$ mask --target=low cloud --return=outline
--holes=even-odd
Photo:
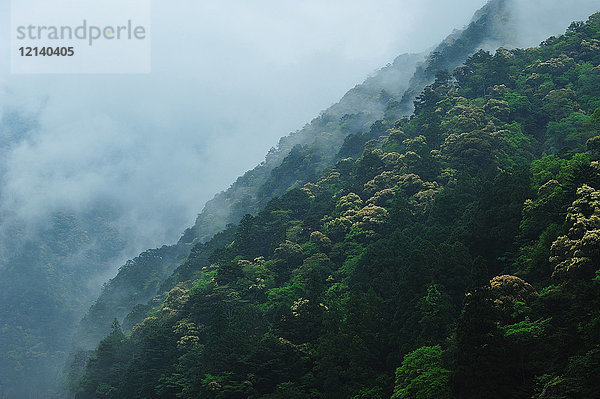
[[[420,51],[432,46],[455,28],[467,23],[471,15],[484,1],[464,0],[459,7],[440,1],[323,2],[263,1],[249,3],[240,0],[220,2],[153,2],[152,41],[153,48],[152,73],[148,75],[8,75],[7,32],[0,36],[2,49],[0,109],[4,116],[16,114],[28,127],[11,136],[9,146],[3,147],[2,206],[25,220],[37,219],[57,208],[83,209],[99,199],[120,207],[122,223],[141,245],[152,246],[174,241],[208,199],[231,184],[236,177],[259,162],[280,137],[300,127],[342,96],[344,92],[402,52]],[[2,2],[1,15],[8,19],[7,2]]]
[[[215,193],[226,188],[239,175],[261,161],[269,148],[282,136],[298,128],[342,96],[345,91],[402,52],[419,52],[431,47],[457,27],[464,26],[484,1],[365,1],[257,1],[194,2],[182,1],[152,3],[153,72],[148,75],[8,75],[7,31],[0,35],[1,55],[0,60],[0,118],[5,121],[16,114],[26,127],[2,127],[0,205],[26,220],[38,218],[57,208],[81,209],[100,199],[120,207],[123,224],[139,243],[134,250],[173,241]],[[580,0],[566,4],[557,0],[509,0],[514,11],[520,46],[535,45],[548,36],[561,33],[573,19],[584,19],[598,7],[594,1]],[[8,2],[0,3],[0,12],[8,27]]]

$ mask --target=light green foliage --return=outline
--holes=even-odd
[[[514,339],[526,341],[532,339],[537,339],[542,337],[552,318],[544,319],[540,319],[532,322],[527,316],[523,321],[511,325],[503,326],[502,329],[505,335]]]
[[[600,107],[596,109],[591,117],[591,120],[592,122],[597,124],[600,123]]]
[[[511,113],[517,114],[518,113],[525,113],[529,112],[531,108],[531,104],[528,97],[524,95],[520,94],[516,92],[507,92],[504,97],[509,107]]]
[[[564,278],[571,278],[578,276],[593,275],[598,269],[598,260],[600,260],[600,192],[587,185],[584,185],[577,190],[577,198],[568,209],[566,223],[569,227],[569,231],[566,235],[558,237],[552,245],[550,262],[555,265],[554,276]]]
[[[450,371],[441,367],[441,358],[442,352],[441,347],[438,345],[431,347],[422,347],[410,353],[405,356],[401,366],[396,371],[396,385],[391,399],[450,399],[452,396],[449,388],[450,376]]]

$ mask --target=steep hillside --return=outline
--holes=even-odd
[[[107,284],[96,304],[92,307],[82,322],[76,340],[76,347],[88,348],[108,332],[113,318],[123,319],[135,306],[144,304],[160,291],[156,289],[181,263],[194,243],[207,241],[230,224],[237,224],[245,214],[254,214],[264,208],[270,199],[316,179],[324,169],[343,157],[360,153],[364,143],[385,133],[389,126],[386,122],[411,113],[413,97],[434,80],[435,71],[439,69],[452,69],[481,47],[508,45],[514,43],[511,17],[505,0],[493,0],[476,13],[471,23],[464,29],[456,31],[426,57],[418,55],[403,55],[351,90],[336,104],[326,110],[302,129],[280,140],[278,146],[270,151],[264,162],[242,176],[227,190],[208,202],[193,227],[185,231],[175,248],[165,247],[150,251],[123,266],[120,273]],[[156,261],[146,262],[149,256]],[[136,276],[129,279],[123,275]]]
[[[598,238],[600,218],[600,12],[584,23],[573,23],[564,35],[551,38],[535,48],[476,52],[451,73],[441,68],[416,98],[411,118],[383,119],[372,125],[368,134],[346,137],[334,164],[319,171],[312,159],[314,146],[296,147],[269,176],[296,177],[286,190],[274,183],[260,187],[273,196],[256,215],[247,215],[208,242],[195,244],[191,253],[151,303],[129,315],[128,324],[145,318],[125,335],[117,321],[81,370],[72,364],[70,384],[77,398],[415,398],[595,398],[600,367],[600,242]],[[298,170],[312,172],[293,175]]]
[[[264,207],[271,198],[317,177],[322,170],[332,163],[346,136],[369,130],[369,126],[382,117],[387,104],[395,91],[403,93],[417,64],[423,57],[416,55],[405,55],[399,57],[391,64],[381,70],[374,76],[349,91],[339,102],[328,109],[301,130],[281,139],[277,149],[272,149],[261,164],[241,177],[226,191],[217,195],[213,200],[209,201],[193,227],[185,231],[177,244],[147,251],[121,267],[118,275],[106,284],[98,300],[83,320],[75,342],[85,348],[95,346],[100,338],[108,332],[113,318],[123,319],[135,305],[144,304],[158,292],[158,287],[181,263],[195,243],[208,241],[213,235],[221,231],[230,223],[238,223],[246,213],[255,213]]]
[[[477,12],[468,26],[454,32],[426,56],[403,55],[368,79],[348,92],[339,102],[328,109],[301,130],[287,137],[282,138],[277,148],[267,155],[265,162],[238,179],[229,190],[216,196],[200,214],[190,234],[205,242],[229,223],[237,223],[247,213],[254,213],[261,209],[272,196],[281,194],[297,182],[286,176],[273,175],[272,170],[279,166],[295,146],[304,145],[308,156],[312,158],[306,162],[315,170],[300,171],[298,184],[308,181],[333,162],[345,137],[375,130],[364,142],[371,138],[376,138],[380,131],[373,123],[382,119],[387,111],[386,119],[392,119],[410,115],[413,110],[413,101],[426,85],[432,83],[438,70],[452,70],[480,48],[510,46],[516,42],[511,24],[511,15],[506,0],[496,0],[490,2]],[[293,158],[300,157],[294,153]]]

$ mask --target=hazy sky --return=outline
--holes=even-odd
[[[424,51],[456,28],[466,24],[474,11],[483,4],[483,0],[464,0],[459,2],[435,1],[250,1],[184,1],[152,2],[152,73],[148,75],[9,75],[8,70],[7,28],[1,31],[0,82],[4,90],[0,98],[2,111],[17,110],[40,124],[25,140],[18,140],[1,158],[8,170],[2,189],[2,204],[29,217],[59,206],[85,206],[93,199],[104,198],[127,207],[126,224],[140,223],[142,237],[153,239],[139,245],[158,245],[166,240],[173,241],[216,192],[227,188],[237,176],[261,161],[268,150],[282,136],[301,127],[371,73],[405,51]],[[8,1],[2,1],[1,27],[9,26]]]
[[[307,0],[153,1],[152,6],[152,73],[148,75],[9,75],[8,70],[9,2],[0,0],[0,112],[18,111],[40,125],[25,138],[17,138],[0,157],[7,171],[0,191],[2,205],[29,217],[39,215],[54,207],[81,207],[100,197],[125,208],[124,224],[137,227],[138,246],[153,246],[174,240],[216,192],[227,188],[237,176],[259,163],[279,138],[303,126],[369,74],[404,52],[421,52],[436,44],[454,29],[464,26],[485,0],[354,0]],[[570,16],[548,9],[556,26]],[[533,2],[514,0],[524,9]]]

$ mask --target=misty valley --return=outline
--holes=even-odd
[[[261,114],[262,94],[252,86],[247,90],[231,72],[214,87],[194,78],[206,60],[185,59],[195,67],[163,75],[41,76],[36,79],[74,79],[59,95],[34,95],[27,75],[7,74],[0,101],[0,399],[201,398],[228,399],[544,399],[599,398],[600,352],[600,5],[584,0],[565,5],[558,1],[467,0],[453,11],[468,23],[440,33],[435,45],[399,55],[349,86],[340,80],[346,92],[297,131],[283,136],[278,117],[296,106],[278,95],[297,86],[326,84],[299,80],[286,86],[262,87],[271,105]],[[275,26],[252,4],[242,13],[199,2],[243,31],[250,26],[281,27],[281,41],[291,40],[283,22],[297,19],[318,29],[320,6],[307,2],[288,15],[277,7]],[[260,82],[261,64],[235,46],[223,48],[218,40],[213,54],[248,69],[250,77]],[[413,7],[399,1],[411,18],[426,17],[405,43],[435,27],[435,0]],[[300,29],[316,65],[315,74],[339,54]],[[389,5],[369,3],[370,14],[356,2],[365,36]],[[281,138],[258,165],[242,173],[229,167],[257,163],[249,156],[273,145],[266,129],[270,124]],[[305,69],[295,54],[272,70]],[[156,22],[148,36],[156,40],[174,28]],[[87,88],[98,86],[110,79],[110,94],[103,98]],[[254,54],[272,64],[272,50]],[[317,102],[311,90],[302,101]],[[123,99],[111,88],[124,86]],[[215,36],[228,36],[215,25]]]

